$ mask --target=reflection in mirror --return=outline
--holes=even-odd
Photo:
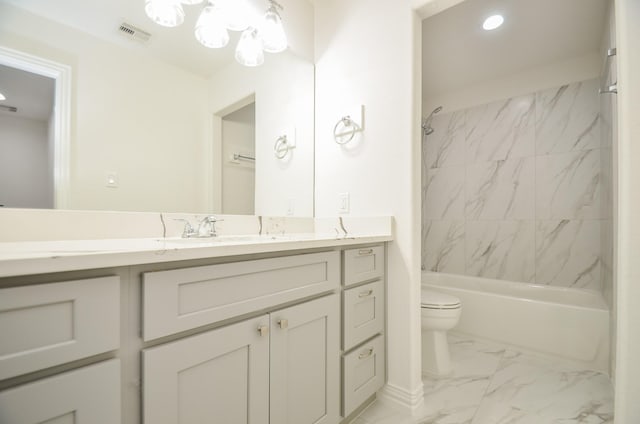
[[[11,51],[70,68],[70,106],[67,121],[69,126],[66,156],[54,163],[69,163],[55,177],[55,208],[71,209],[213,213],[245,213],[304,216],[313,216],[313,6],[306,0],[283,0],[282,20],[290,47],[284,53],[266,54],[263,66],[251,68],[240,65],[232,57],[240,34],[231,32],[230,44],[222,49],[208,49],[195,40],[193,30],[201,5],[185,6],[185,23],[176,29],[157,26],[144,14],[144,2],[124,0],[50,1],[42,0],[0,0],[0,64],[11,65],[12,60],[1,52]],[[225,118],[252,103],[254,108],[253,151],[242,148],[235,149],[255,159],[254,163],[229,157],[224,125]],[[285,159],[278,159],[273,152],[274,142],[285,132],[294,134],[296,146]],[[150,33],[151,39],[145,42],[123,36],[118,29],[124,22]],[[235,178],[253,180],[254,190],[247,186],[239,190],[224,187]],[[267,10],[268,1],[251,0],[255,8]],[[52,154],[57,159],[65,146],[63,136],[62,147]],[[45,205],[15,205],[41,208]],[[235,199],[234,193],[243,196],[244,200]]]
[[[52,130],[55,88],[55,79],[6,66],[0,65],[0,92],[2,96],[0,102],[0,206],[5,207],[38,208],[52,208],[54,204],[53,161],[53,134]]]

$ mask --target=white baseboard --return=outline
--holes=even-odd
[[[400,387],[387,383],[378,393],[378,400],[395,408],[407,413],[413,414],[419,410],[424,404],[424,391],[422,382],[417,389],[412,392]]]

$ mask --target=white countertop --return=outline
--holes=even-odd
[[[243,255],[247,255],[274,252],[285,252],[304,249],[324,248],[391,241],[391,234],[361,235],[350,237],[338,237],[334,234],[302,233],[258,236],[257,235],[223,236],[214,239],[150,238],[79,240],[39,241],[0,242],[0,277],[4,277],[121,266]]]

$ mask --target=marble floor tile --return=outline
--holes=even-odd
[[[594,424],[613,423],[613,389],[608,377],[601,373],[582,369],[566,361],[522,353],[495,343],[474,340],[468,337],[452,334],[449,337],[450,351],[455,371],[451,377],[438,379],[423,377],[424,391],[424,406],[413,416],[402,413],[381,402],[374,403],[350,424]]]
[[[609,378],[599,372],[574,369],[567,369],[566,365],[528,355],[516,355],[503,361],[493,377],[486,393],[472,422],[474,424],[524,423],[599,423],[612,422],[613,394]]]

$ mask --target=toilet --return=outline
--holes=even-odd
[[[422,371],[424,375],[435,377],[445,377],[453,374],[447,338],[447,332],[456,326],[460,318],[462,305],[460,299],[454,296],[432,290],[422,289],[421,298],[422,356]]]

